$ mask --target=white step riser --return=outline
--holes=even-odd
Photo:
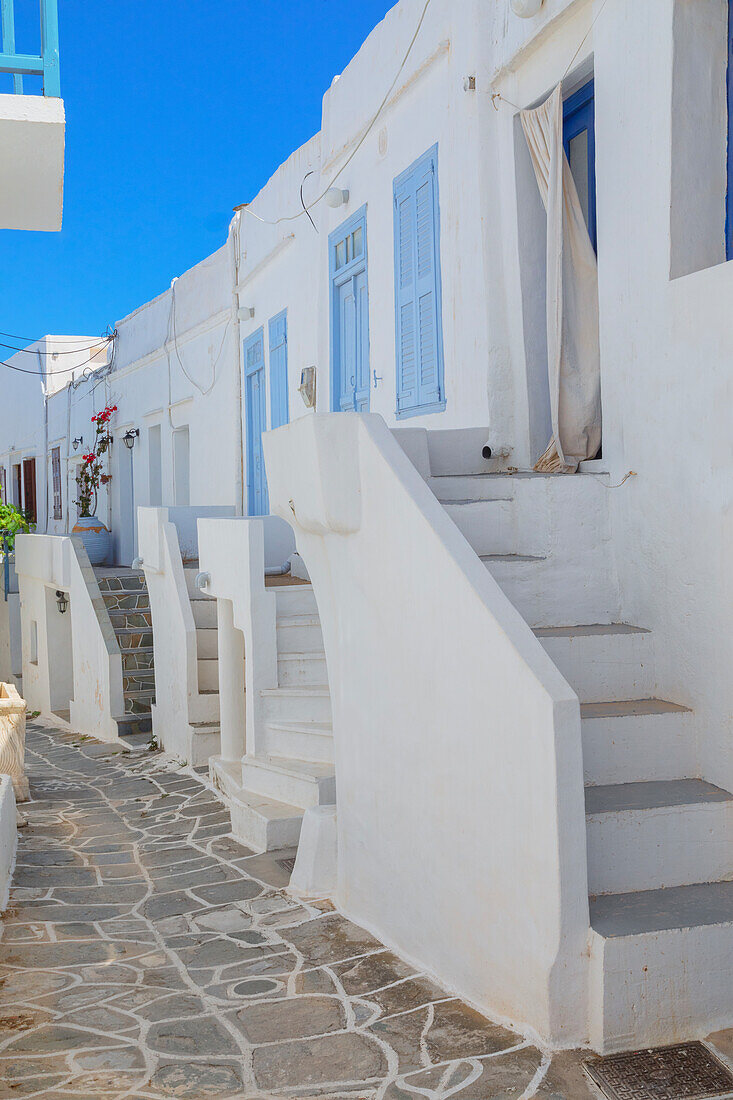
[[[218,725],[220,718],[220,701],[218,693],[210,695],[199,695],[189,700],[188,715],[189,722],[196,723],[207,723]]]
[[[467,476],[433,477],[428,480],[429,486],[437,498],[444,503],[460,500],[490,500],[503,499],[512,496],[512,488],[511,479],[507,477],[475,477]]]
[[[275,693],[265,696],[264,705],[266,721],[276,722],[307,722],[330,723],[332,719],[330,697],[326,695],[311,696],[282,694]]]
[[[309,733],[304,731],[286,730],[273,726],[267,726],[266,733],[268,751],[273,755],[287,758],[303,760],[316,763],[333,763],[334,757],[334,748],[333,737],[320,734]]]
[[[590,894],[633,892],[722,880],[733,878],[733,802],[721,802],[587,816],[588,889]]]
[[[218,660],[214,659],[199,659],[197,663],[198,669],[198,687],[200,692],[212,690],[218,692],[219,688],[218,665]]]
[[[572,637],[541,637],[539,640],[555,664],[577,694],[581,703],[597,701],[614,701],[657,697],[653,656],[652,637],[650,633],[632,634],[587,635]]]
[[[208,764],[211,757],[220,753],[221,749],[221,740],[219,732],[206,732],[194,730],[191,742],[191,755],[189,761],[191,765],[196,767]]]
[[[477,554],[511,554],[517,552],[517,536],[513,501],[496,500],[465,504],[446,505],[445,510]]]
[[[334,778],[316,780],[310,777],[303,777],[268,768],[267,763],[251,763],[245,758],[242,762],[242,781],[244,789],[268,798],[305,809],[314,806],[334,803],[336,799]]]
[[[695,746],[694,715],[689,712],[642,716],[582,719],[582,731],[585,783],[598,785],[658,780],[673,780],[697,776],[697,764]]]
[[[194,622],[197,627],[217,627],[217,604],[215,600],[205,600],[191,600],[191,606]]]
[[[553,626],[571,619],[576,622],[612,621],[618,618],[619,613],[617,588],[599,561],[578,564],[547,560],[538,562],[491,562],[487,567],[508,598],[531,627]]]
[[[196,632],[197,655],[199,659],[209,659],[218,657],[218,631],[214,628],[200,628]]]
[[[325,655],[305,658],[296,658],[278,659],[278,683],[284,687],[311,686],[325,686],[328,682]]]
[[[733,1007],[729,967],[722,962],[733,957],[733,923],[704,926],[604,939],[594,933],[591,938],[591,998],[590,1041],[593,1049],[604,1054],[625,1050],[669,1045],[733,1027]]]
[[[302,817],[273,820],[269,819],[254,807],[235,800],[230,803],[232,826],[232,833],[239,841],[257,852],[275,851],[297,846],[299,840],[302,823]]]
[[[317,615],[317,606],[312,587],[306,586],[293,585],[269,590],[276,592],[277,610],[278,618],[290,615]]]
[[[187,590],[190,598],[199,598],[205,594],[195,587],[195,579],[199,572],[199,568],[184,567],[184,574]]]
[[[277,630],[277,645],[279,653],[306,652],[322,652],[324,647],[320,624],[291,626],[286,623],[278,623]]]

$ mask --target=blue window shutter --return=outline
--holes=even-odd
[[[397,353],[397,415],[442,407],[444,402],[443,389],[442,334],[439,242],[439,219],[437,181],[437,154],[433,149],[395,182],[395,262]]]
[[[287,312],[283,312],[269,321],[271,421],[271,427],[275,429],[289,422],[288,370],[287,363]]]

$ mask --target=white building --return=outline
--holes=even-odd
[[[549,1044],[589,1043],[598,1050],[667,1043],[733,1024],[733,790],[730,541],[729,0],[400,0],[324,96],[322,127],[233,218],[228,242],[164,294],[118,323],[112,365],[47,397],[49,440],[59,445],[62,472],[74,467],[73,439],[85,434],[92,410],[114,402],[109,511],[116,563],[142,557],[153,616],[157,694],[153,725],[165,747],[190,759],[212,757],[211,773],[231,803],[239,834],[264,847],[296,840],[304,812],[332,804],[338,789],[337,904],[493,1016],[533,1029]],[[71,546],[37,536],[20,539],[18,567],[30,606],[42,606],[37,591],[70,591],[75,666],[64,677],[87,731],[114,737],[106,722],[120,705],[121,653],[115,653],[100,619],[94,642],[104,668],[103,714],[91,720],[76,653],[99,592],[80,581]],[[603,447],[570,476],[532,471],[557,429],[549,384],[559,342],[593,330],[598,305],[598,337],[584,345],[588,362],[600,363]],[[558,201],[557,156],[549,156],[548,217],[524,131],[566,144],[588,237]],[[264,572],[292,550],[279,528],[251,518],[271,511],[289,523],[313,584],[265,585]],[[25,638],[24,680],[53,648],[53,597],[39,639]],[[17,402],[0,407],[0,463],[10,484]],[[527,114],[561,86],[563,133]],[[62,520],[39,515],[39,531],[66,532],[72,475],[62,474]],[[44,454],[40,405],[21,457]],[[315,406],[307,406],[297,388],[315,378]],[[561,266],[557,227],[566,232],[565,264]]]

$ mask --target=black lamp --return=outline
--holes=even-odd
[[[136,440],[140,434],[140,430],[136,428],[134,429],[129,429],[123,437],[125,445],[129,450],[133,450]]]

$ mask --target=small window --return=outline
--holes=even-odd
[[[52,448],[51,455],[52,475],[53,497],[53,520],[62,520],[62,493],[61,470],[61,456],[60,445]]]
[[[343,240],[336,245],[335,256],[336,256],[335,265],[337,270],[343,267],[347,261],[347,254],[346,249],[347,241]]]
[[[352,235],[353,247],[353,258],[359,258],[363,253],[363,228],[359,227]]]

